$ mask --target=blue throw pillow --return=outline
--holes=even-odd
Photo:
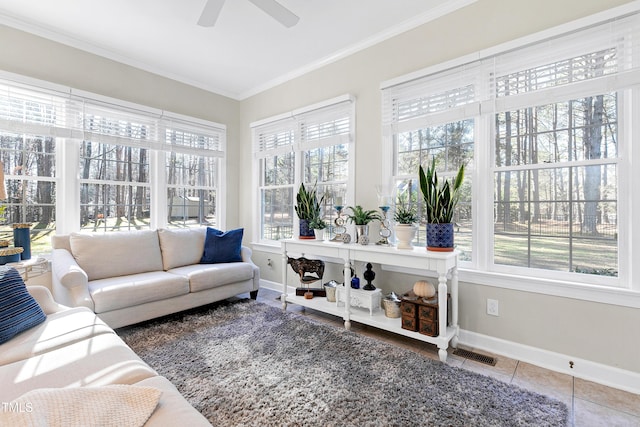
[[[15,268],[6,266],[0,266],[0,344],[9,341],[12,337],[45,321],[46,316],[35,300],[29,293],[21,277]]]
[[[205,240],[204,251],[200,263],[205,264],[240,262],[242,261],[241,250],[243,234],[243,228],[231,230],[224,232],[208,226]]]

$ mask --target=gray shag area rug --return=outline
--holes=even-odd
[[[532,426],[564,426],[568,424],[568,409],[564,403],[478,374],[431,360],[411,351],[264,304],[249,300],[214,306],[198,312],[187,312],[116,331],[140,357],[173,383],[186,399],[215,426]]]

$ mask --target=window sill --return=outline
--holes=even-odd
[[[534,278],[522,276],[492,272],[483,272],[460,269],[459,277],[460,281],[521,291],[568,298],[635,308],[640,308],[640,292],[624,288],[588,284],[547,279]]]

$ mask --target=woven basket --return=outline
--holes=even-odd
[[[27,228],[31,228],[32,224],[30,223],[16,223],[12,224],[12,226],[14,229]]]

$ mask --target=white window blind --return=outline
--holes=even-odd
[[[276,155],[293,151],[296,140],[296,134],[298,123],[292,118],[281,119],[258,126],[254,128],[253,147],[255,158],[262,158],[266,156]]]
[[[203,155],[211,157],[223,157],[226,149],[226,127],[222,125],[204,124],[189,122],[170,115],[163,117],[160,123],[164,131],[164,148],[168,151],[178,152],[184,154],[192,154]]]
[[[58,137],[82,137],[82,124],[75,122],[75,118],[79,112],[79,106],[74,103],[70,104],[68,98],[52,91],[39,90],[34,88],[29,88],[13,82],[0,80],[0,129],[13,132]]]
[[[157,118],[122,107],[118,107],[95,102],[82,101],[78,100],[78,103],[82,102],[83,110],[77,114],[77,120],[82,124],[83,134],[83,140],[115,145],[133,146],[141,148],[149,148],[158,142],[157,127]]]
[[[137,108],[133,105],[123,102],[121,106],[116,99],[107,101],[92,98],[88,95],[80,95],[71,89],[56,91],[20,83],[5,79],[0,79],[0,128],[6,131],[97,142],[108,144],[158,149],[205,154],[222,157],[226,146],[226,127],[220,124],[144,107]]]
[[[440,73],[436,76],[430,76],[388,88],[383,91],[383,125],[387,134],[407,131],[440,123],[446,123],[457,119],[469,117],[478,114],[482,88],[478,76],[479,63],[467,65]]]
[[[354,138],[354,125],[351,119],[353,104],[353,100],[351,96],[346,95],[323,103],[280,115],[270,119],[266,119],[252,124],[254,134],[253,143],[254,157],[259,158],[299,150],[306,150],[340,144],[346,144],[352,142]]]
[[[542,105],[550,98],[571,99],[586,93],[598,94],[640,84],[640,14],[636,13],[585,29],[534,43],[526,47],[490,55],[432,74],[426,71],[424,76],[406,82],[383,85],[383,125],[387,136],[396,133],[488,112],[509,110],[532,105]]]

